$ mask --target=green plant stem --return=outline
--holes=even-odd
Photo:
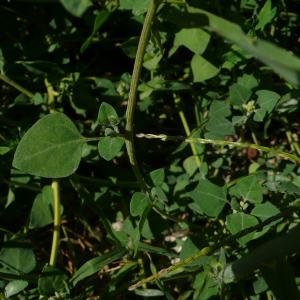
[[[4,74],[0,74],[0,79],[17,90],[19,91],[26,96],[30,98],[32,98],[34,94],[11,79],[5,75]]]
[[[57,259],[60,240],[60,228],[61,222],[60,205],[60,192],[59,183],[57,180],[53,180],[51,185],[53,192],[54,204],[53,209],[54,207],[54,226],[52,244],[50,257],[49,264],[51,266],[55,266],[56,264]]]
[[[186,133],[186,134],[188,138],[191,134],[190,129],[185,116],[184,112],[181,109],[179,112],[179,115]],[[191,150],[193,154],[194,158],[195,156],[196,163],[199,169],[201,167],[201,163],[198,152],[197,151],[196,146],[194,142],[191,142],[190,144]]]
[[[136,157],[134,143],[134,114],[136,106],[137,100],[137,90],[142,69],[143,59],[148,41],[150,37],[151,28],[155,15],[158,6],[161,1],[159,0],[151,0],[150,5],[147,12],[144,23],[139,42],[133,70],[128,102],[126,114],[126,125],[125,129],[127,134],[126,145],[127,152],[131,166],[136,177],[142,190],[147,191],[147,186],[144,180]]]
[[[53,215],[54,219],[53,224],[53,234],[52,241],[50,258],[49,263],[50,266],[55,266],[57,260],[60,241],[61,218],[60,205],[61,205],[60,196],[60,190],[59,183],[58,181],[53,179],[52,181],[52,185],[51,185],[53,192]],[[58,94],[53,88],[52,84],[45,78],[44,82],[47,90],[48,102],[48,108],[50,113],[54,113],[55,111],[55,98]]]
[[[153,135],[155,134],[148,134],[140,133],[135,136],[139,138],[154,139],[159,139],[163,141],[182,141],[187,143],[191,143],[210,144],[220,146],[229,146],[243,148],[252,148],[263,152],[270,153],[283,158],[292,160],[300,163],[300,157],[296,155],[277,149],[272,148],[251,143],[233,142],[234,141],[218,140],[199,138],[189,137],[187,138],[183,136],[170,136],[163,134]]]
[[[295,207],[291,207],[285,211],[281,212],[276,215],[271,217],[256,225],[245,229],[233,235],[227,237],[221,241],[212,246],[205,247],[203,248],[195,254],[166,268],[160,270],[159,272],[139,281],[133,285],[129,286],[129,290],[133,290],[147,283],[157,280],[178,269],[186,266],[192,263],[201,257],[206,256],[212,255],[214,252],[220,248],[231,244],[242,237],[246,236],[246,235],[255,231],[263,229],[263,227],[288,215],[294,212],[299,210],[300,207],[296,206]]]
[[[228,146],[240,148],[250,148],[255,149],[262,152],[273,154],[277,156],[281,157],[285,159],[289,159],[293,161],[300,162],[300,156],[283,151],[279,149],[271,148],[273,147],[262,146],[258,144],[250,143],[238,142],[222,140],[218,140],[201,138],[190,137],[178,136],[171,136],[164,134],[151,134],[139,133],[134,136],[137,138],[154,139],[158,139],[165,142],[168,141],[180,141],[192,144],[211,144],[217,146],[222,146],[220,147]],[[99,140],[99,138],[86,138],[85,141],[92,141]],[[119,134],[115,136],[125,137],[123,134]],[[300,154],[300,147],[299,152]]]
[[[3,179],[4,180],[0,181],[1,182],[5,183],[10,186],[17,186],[21,187],[25,189],[31,190],[36,192],[40,192],[41,190],[42,189],[38,186],[28,184],[15,181],[11,180]]]
[[[58,94],[54,89],[51,83],[45,77],[45,80],[44,80],[47,91],[48,99],[48,104],[49,112],[52,113],[55,111],[55,96],[59,95]]]
[[[300,149],[298,143],[293,140],[293,136],[291,131],[289,129],[287,132],[286,130],[286,135],[289,143],[291,147],[291,150],[297,154],[299,157],[300,153]]]
[[[179,109],[178,113],[181,120],[182,124],[184,128],[185,133],[187,137],[190,137],[191,133],[187,120],[184,113],[182,109]],[[190,143],[190,146],[192,153],[196,160],[197,167],[200,168],[201,164],[201,162],[196,147],[194,142]],[[175,104],[179,104],[181,101],[181,100],[178,96],[174,95],[175,103]]]

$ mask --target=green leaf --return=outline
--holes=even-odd
[[[148,6],[150,1],[148,0],[120,0],[119,3],[119,9],[129,10],[133,10],[132,11],[134,15],[138,15],[142,14],[147,11]]]
[[[11,148],[3,146],[0,146],[0,155],[4,155],[10,151],[11,149]]]
[[[205,214],[211,217],[217,217],[222,210],[227,200],[226,197],[226,190],[224,187],[220,187],[214,184],[207,180],[200,180],[198,185],[193,191],[189,193],[189,195],[199,207],[203,212]]]
[[[210,269],[209,267],[205,268],[204,266],[204,270],[196,275],[193,285],[195,292],[193,299],[203,299],[207,300],[217,298],[218,292],[219,292],[218,283],[216,279],[212,274]]]
[[[268,285],[267,284],[263,278],[264,277],[260,277],[255,281],[253,283],[253,287],[255,294],[259,294],[267,290],[268,289]]]
[[[181,261],[188,258],[192,256],[197,253],[202,246],[199,245],[199,240],[198,243],[193,240],[194,239],[188,238],[184,241],[179,257]],[[204,256],[200,257],[191,263],[189,263],[186,267],[188,266],[190,268],[196,267],[197,269],[201,266],[203,265],[207,265],[211,262],[212,258],[212,257],[207,256]]]
[[[149,207],[151,203],[149,197],[145,194],[141,192],[135,192],[132,197],[130,203],[130,212],[132,216],[142,216],[143,212]]]
[[[125,54],[129,57],[133,59],[136,57],[136,54],[139,41],[139,37],[130,37],[128,40],[123,43],[121,47]]]
[[[28,241],[22,238],[13,238],[4,244],[1,250],[0,255],[0,272],[11,274],[24,274],[31,272],[35,268],[36,264],[35,256],[33,251]]]
[[[234,187],[230,189],[230,194],[243,199],[243,201],[248,201],[254,203],[259,203],[263,201],[263,191],[261,186],[258,182],[257,177],[254,175],[250,175],[239,180],[235,186]]]
[[[147,70],[152,71],[156,70],[158,67],[159,63],[161,60],[163,56],[163,54],[161,53],[157,53],[153,55],[152,53],[146,53],[144,57],[143,64],[143,68],[144,66]]]
[[[241,106],[241,105],[246,103],[250,98],[252,94],[251,90],[247,89],[247,88],[236,83],[229,87],[229,95],[230,103],[233,105]]]
[[[43,227],[52,223],[53,221],[53,192],[51,186],[44,186],[41,193],[38,194],[35,199],[31,210],[29,226],[30,229],[34,229]],[[63,210],[61,205],[61,207],[61,214]]]
[[[90,0],[60,0],[60,1],[67,11],[73,15],[77,17],[81,17],[85,12],[92,4]]]
[[[26,288],[28,286],[28,282],[24,280],[12,280],[6,285],[4,290],[5,296],[5,297],[9,298],[15,295],[16,295]]]
[[[257,104],[264,110],[268,113],[272,112],[277,103],[280,98],[280,95],[275,92],[267,90],[260,90],[255,93],[258,95]]]
[[[211,105],[210,107],[209,114],[209,120],[206,125],[206,129],[209,131],[205,135],[206,138],[218,139],[222,139],[226,136],[235,134],[235,132],[233,124],[227,119],[225,118],[231,115],[230,105],[227,103],[222,101],[214,100]]]
[[[111,126],[115,126],[119,124],[119,118],[114,108],[109,104],[105,102],[102,102],[99,109],[97,121],[100,125],[106,127]]]
[[[219,73],[219,69],[217,68],[201,56],[197,54],[195,54],[192,59],[191,62],[191,67],[193,75],[194,80],[192,81],[197,82],[201,82],[209,79],[214,77]]]
[[[34,105],[39,105],[44,104],[46,103],[46,99],[39,93],[35,93],[32,98],[32,103],[33,101]]]
[[[209,118],[209,120],[206,125],[206,129],[209,131],[205,135],[206,138],[217,139],[222,139],[226,136],[232,135],[235,134],[234,126],[233,125],[228,119],[224,118],[218,118],[220,119],[214,118]]]
[[[150,172],[150,174],[149,174],[151,179],[154,186],[160,186],[164,183],[165,177],[165,172],[163,168],[161,168]]]
[[[39,228],[47,225],[52,223],[53,221],[53,192],[51,186],[44,186],[42,192],[37,195],[33,203],[33,205],[31,211],[30,219],[29,228]]]
[[[280,99],[280,95],[272,91],[266,90],[260,90],[255,93],[258,95],[257,103],[260,107],[256,112],[253,119],[259,122],[263,121],[264,118],[267,113],[271,113]]]
[[[108,161],[109,161],[115,157],[119,154],[125,142],[125,139],[122,137],[112,137],[108,136],[106,137],[102,137],[99,139],[98,148],[99,153],[101,157]]]
[[[186,158],[183,163],[183,166],[186,172],[189,176],[190,177],[195,173],[197,169],[198,169],[196,156],[191,156],[187,158]]]
[[[205,11],[197,9],[197,10],[207,16],[209,21],[209,27],[218,34],[236,44],[246,51],[259,59],[265,64],[271,67],[274,71],[287,80],[297,85],[300,85],[300,78],[299,74],[300,70],[300,59],[286,50],[266,41],[252,38],[247,36],[241,29],[239,26]]]
[[[257,217],[262,221],[263,221],[271,217],[280,213],[279,209],[271,203],[270,202],[266,202],[262,204],[258,204],[252,209],[251,214],[252,215]]]
[[[272,10],[272,2],[271,0],[267,0],[264,5],[260,11],[258,15],[258,23],[255,28],[256,30],[260,30],[263,31],[266,25],[270,23],[272,23],[271,22],[275,16],[277,11],[277,9],[275,6]]]
[[[161,290],[155,289],[135,289],[134,292],[136,295],[143,297],[157,297],[164,296],[164,294]]]
[[[18,169],[29,174],[49,178],[55,178],[66,177],[74,173],[78,167],[81,159],[82,148],[85,143],[85,141],[71,120],[67,116],[62,113],[53,113],[48,115],[47,115],[35,123],[25,134],[18,145],[13,160],[13,166]]]
[[[253,74],[243,74],[242,76],[237,79],[237,84],[244,87],[249,90],[252,90],[259,85],[258,81],[254,76]]]
[[[183,27],[190,28],[208,26],[209,29],[235,44],[261,61],[272,68],[276,73],[292,83],[296,85],[300,85],[300,78],[299,74],[300,70],[300,59],[288,51],[268,42],[247,36],[237,24],[233,23],[208,12],[194,7],[189,7],[187,12],[183,12],[171,7],[163,17]]]
[[[87,48],[89,47],[92,42],[92,40],[95,35],[102,26],[108,19],[111,14],[111,13],[105,10],[101,10],[97,15],[94,22],[93,30],[91,34],[85,41],[82,45],[80,49],[80,53],[84,53]]]
[[[39,277],[38,284],[38,289],[40,294],[49,296],[54,295],[56,291],[57,292],[64,290],[66,286],[66,282],[68,278],[67,274],[56,267],[45,265]]]
[[[258,220],[253,216],[246,214],[242,212],[238,212],[230,215],[227,215],[226,220],[226,225],[228,229],[232,234],[236,234],[240,231],[258,224]],[[252,232],[245,236],[239,239],[239,240],[241,244],[245,244],[250,241],[255,237],[255,232]]]
[[[227,117],[231,115],[230,105],[227,103],[223,101],[213,100],[210,106],[209,113],[209,117],[213,119],[218,120],[219,118],[223,118]]]
[[[199,28],[184,28],[179,31],[179,32],[175,34],[174,45],[172,50],[171,51],[172,55],[178,48],[178,47],[183,46],[187,48],[191,51],[195,53],[200,55],[203,54],[207,47],[210,39],[210,35],[208,33],[203,30]]]
[[[70,282],[73,286],[76,286],[78,282],[98,272],[107,265],[123,257],[127,250],[123,248],[121,248],[110,252],[110,253],[105,254],[87,261],[87,262],[82,265],[75,273],[71,279]]]

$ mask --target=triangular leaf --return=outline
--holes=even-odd
[[[226,189],[218,186],[214,184],[207,180],[200,180],[198,185],[193,191],[189,193],[190,196],[205,214],[211,217],[217,217],[222,210],[226,202]]]
[[[77,17],[81,17],[84,13],[92,4],[90,0],[60,0],[60,1],[67,11],[73,15]]]
[[[118,115],[117,114],[114,108],[109,104],[105,102],[102,102],[99,109],[97,121],[102,126],[108,127],[106,126],[114,126],[118,125],[119,121]]]
[[[201,82],[209,79],[214,77],[215,76],[219,73],[219,69],[217,68],[212,64],[201,56],[197,54],[195,54],[192,59],[191,62],[191,67],[194,79],[194,82]]]
[[[242,212],[238,212],[227,216],[226,219],[226,224],[229,230],[232,234],[235,234],[245,229],[253,226],[257,224],[258,220],[253,216],[246,214]],[[239,241],[243,244],[244,244],[256,237],[255,236],[255,232],[253,232],[239,239]]]
[[[254,175],[250,175],[239,180],[236,185],[232,188],[231,187],[230,194],[231,194],[237,197],[241,197],[244,201],[248,201],[254,203],[259,203],[263,201],[263,191],[261,186],[258,182],[257,177]]]
[[[108,161],[112,159],[118,155],[122,148],[125,142],[125,139],[122,137],[112,137],[108,136],[106,137],[102,137],[99,139],[98,148],[99,153],[101,157]]]
[[[145,194],[141,192],[135,192],[132,197],[130,203],[130,212],[132,216],[142,216],[142,215],[145,210],[145,209],[149,207],[151,203],[149,197]]]
[[[55,178],[66,177],[75,172],[79,165],[81,159],[82,149],[85,141],[71,120],[66,115],[57,112],[47,115],[38,121],[25,133],[18,146],[14,155],[13,166],[18,169],[29,174],[49,178]]]

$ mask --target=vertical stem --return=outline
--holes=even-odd
[[[49,263],[50,266],[55,266],[56,264],[57,259],[60,240],[60,227],[61,223],[60,212],[60,196],[59,183],[57,180],[53,180],[51,185],[53,192],[53,196],[54,204],[53,202],[54,214],[54,226],[52,243],[51,252]]]
[[[190,137],[191,133],[189,126],[184,113],[183,110],[180,109],[179,112],[179,116],[183,125],[185,132],[185,133],[187,137]],[[200,161],[199,155],[197,151],[196,146],[194,142],[191,142],[190,144],[191,150],[196,161],[198,168],[200,168],[201,164],[201,159]],[[177,96],[175,99],[175,103],[179,103],[180,101],[180,100]]]
[[[150,35],[152,23],[158,6],[161,1],[159,0],[151,0],[151,1],[144,23],[140,38],[136,56],[133,70],[128,102],[126,114],[126,127],[125,127],[127,135],[126,144],[127,151],[130,163],[141,188],[146,191],[147,187],[139,167],[135,152],[134,143],[134,114],[136,106],[137,100],[137,90],[138,86],[143,63],[143,59],[146,48]]]
[[[51,266],[55,266],[56,264],[58,253],[60,241],[60,234],[61,218],[60,207],[61,203],[60,198],[60,193],[59,182],[56,180],[52,180],[52,185],[51,185],[53,192],[53,213],[54,217],[53,228],[53,233],[51,250],[49,264]],[[49,112],[51,113],[55,112],[55,97],[58,93],[54,91],[52,84],[45,78],[44,82],[47,90],[48,98],[48,104]]]

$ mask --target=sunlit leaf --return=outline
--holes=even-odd
[[[226,202],[226,190],[224,187],[220,187],[214,184],[207,180],[200,180],[198,185],[193,191],[188,194],[200,208],[203,212],[205,214],[212,217],[217,217],[222,210]]]
[[[122,137],[112,137],[108,136],[106,137],[102,137],[99,139],[98,148],[99,153],[101,157],[108,161],[112,159],[117,156],[120,152],[125,142],[125,139]]]
[[[52,178],[66,177],[75,172],[79,165],[81,158],[82,148],[85,143],[85,141],[71,120],[67,116],[62,113],[54,113],[45,116],[34,124],[24,135],[19,144],[14,155],[13,166],[18,169],[29,174],[43,177]]]
[[[201,82],[209,79],[214,77],[219,73],[219,69],[217,68],[212,64],[204,58],[202,56],[195,54],[192,59],[191,62],[191,67],[194,79],[194,82]]]

